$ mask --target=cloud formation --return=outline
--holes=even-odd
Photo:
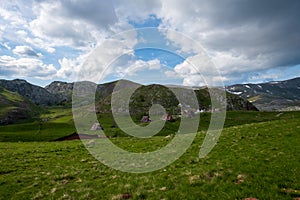
[[[18,55],[23,56],[36,57],[43,56],[39,53],[36,53],[31,47],[27,46],[17,46],[13,49],[13,53]]]
[[[0,38],[1,74],[17,76],[18,72],[14,70],[5,70],[5,66],[18,66],[11,64],[24,61],[21,65],[28,70],[37,70],[29,65],[39,66],[47,72],[43,73],[27,72],[28,77],[34,74],[43,77],[51,71],[51,76],[67,80],[71,80],[90,53],[98,46],[104,43],[98,53],[102,56],[98,60],[100,68],[111,59],[123,52],[132,51],[141,40],[138,41],[139,34],[132,35],[126,42],[123,38],[117,38],[113,41],[107,42],[106,40],[115,34],[135,27],[135,24],[143,24],[151,17],[156,19],[160,28],[166,28],[162,33],[165,37],[166,43],[173,45],[182,53],[189,55],[184,63],[179,63],[169,75],[184,76],[183,84],[197,84],[202,82],[199,77],[207,74],[209,67],[203,61],[199,62],[199,52],[196,44],[200,44],[210,57],[212,62],[218,67],[223,77],[212,75],[216,80],[223,80],[227,83],[252,81],[259,80],[263,81],[267,79],[264,74],[273,69],[295,69],[292,67],[300,64],[300,28],[299,24],[300,14],[300,2],[296,0],[284,1],[279,0],[265,1],[254,0],[250,1],[232,0],[228,1],[184,0],[154,0],[150,1],[122,0],[107,1],[101,0],[60,0],[50,1],[30,0],[25,2],[21,1],[5,2],[0,7]],[[178,31],[193,39],[196,42],[188,42],[165,30],[169,29]],[[193,73],[189,62],[201,63],[200,71]],[[147,61],[136,58],[130,63],[134,64],[147,63]],[[129,71],[134,68],[124,64]],[[277,78],[281,76],[272,75],[267,77]],[[8,58],[13,59],[13,62],[4,60]]]
[[[298,20],[300,17],[300,12],[298,12],[300,5],[299,1],[285,1],[276,0],[271,2],[267,1],[262,2],[257,0],[251,1],[194,1],[190,0],[186,1],[169,1],[167,0],[163,2],[162,10],[157,14],[163,19],[162,27],[166,27],[172,29],[176,29],[185,33],[201,44],[212,58],[223,74],[229,78],[233,78],[238,73],[244,73],[255,72],[278,67],[287,67],[299,64],[300,60],[299,52],[300,48],[300,28]],[[189,45],[181,42],[182,49],[184,52]],[[171,41],[180,42],[167,34],[166,35]]]
[[[2,78],[9,76],[7,77],[20,78],[25,78],[30,77],[44,79],[48,80],[54,77],[56,73],[56,69],[52,64],[48,64],[50,65],[44,63],[40,60],[35,58],[23,58],[17,59],[13,57],[4,55],[5,56],[0,56],[0,69],[1,73],[0,76]]]

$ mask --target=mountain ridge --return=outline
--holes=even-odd
[[[6,89],[10,91],[19,93],[22,96],[30,100],[34,103],[38,105],[47,106],[54,105],[58,103],[59,103],[59,98],[54,95],[53,95],[44,88],[30,83],[25,80],[21,79],[8,80],[0,79],[0,85]]]
[[[300,110],[300,77],[281,81],[274,81],[262,83],[254,83],[238,84],[226,86],[226,88],[228,99],[232,99],[227,103],[231,110],[235,110],[233,105],[236,100],[236,97],[228,95],[230,93],[246,100],[250,102],[260,110],[264,111],[279,110]],[[20,79],[8,80],[0,79],[0,85],[13,92],[17,92],[24,97],[29,99],[35,104],[43,106],[47,106],[70,103],[72,99],[72,93],[75,82],[54,81],[45,87],[41,87],[30,83],[25,80]],[[102,100],[111,95],[118,81],[122,81],[123,86],[120,89],[137,85],[142,86],[141,84],[126,80],[118,80],[101,84],[97,84],[96,97],[97,100]],[[205,90],[205,87],[191,87],[171,85],[165,85],[172,88],[181,88],[192,89],[195,91]],[[239,100],[245,107],[247,107],[246,103]]]
[[[12,80],[5,80],[1,79],[0,83],[4,88],[10,91],[19,93],[22,96],[30,100],[34,103],[38,105],[44,106],[61,105],[71,105],[73,88],[75,83],[71,83],[60,81],[55,81],[44,87],[37,86],[30,83],[25,80],[18,79]],[[109,112],[110,99],[112,94],[115,90],[122,90],[126,88],[135,87],[139,87],[141,86],[146,89],[146,92],[139,91],[139,94],[135,96],[143,96],[147,99],[148,94],[146,94],[151,92],[151,88],[156,85],[158,90],[160,90],[165,86],[157,84],[147,85],[146,86],[127,80],[121,80],[117,81],[114,81],[102,84],[97,84],[96,95],[96,101],[98,105],[98,112]],[[244,100],[236,95],[230,95],[228,92],[227,97],[228,110],[257,110],[252,104]],[[209,93],[207,88],[191,87],[196,92],[199,103],[199,107],[205,110],[209,110],[210,104],[210,98]],[[163,91],[163,94],[160,98],[159,102],[165,105],[172,106],[176,100],[167,100],[166,98],[171,95]],[[172,85],[171,88],[190,89],[190,88],[176,86]],[[136,103],[140,105],[144,105],[145,104]],[[150,103],[146,100],[147,105]],[[114,87],[118,84],[118,87]],[[167,94],[167,96],[163,96]]]
[[[229,93],[235,94],[249,101],[255,105],[258,109],[263,111],[282,110],[282,111],[289,110],[300,110],[300,77],[282,81],[274,81],[263,83],[254,84],[250,83],[246,84],[237,84],[226,87],[226,91],[231,92]]]

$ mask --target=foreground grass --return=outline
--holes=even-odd
[[[130,174],[114,170],[100,163],[89,154],[80,141],[54,142],[0,143],[0,199],[120,199],[128,194],[133,199],[243,199],[249,197],[254,197],[260,199],[292,199],[300,196],[300,145],[300,118],[294,118],[253,124],[249,124],[225,128],[217,145],[205,159],[198,159],[199,148],[205,135],[201,131],[190,148],[182,157],[168,167],[155,172],[143,174]],[[133,151],[144,151],[145,147],[152,151],[172,139],[163,137],[155,137],[145,140],[124,137],[122,138],[112,138],[113,142],[123,148]]]

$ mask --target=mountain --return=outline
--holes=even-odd
[[[171,108],[178,105],[178,101],[172,92],[162,85],[154,84],[145,86],[128,80],[120,80],[102,84],[98,84],[95,95],[96,99],[96,111],[100,113],[106,113],[111,111],[111,97],[114,92],[125,92],[130,88],[135,88],[140,87],[133,95],[131,98],[131,105],[132,107],[131,112],[135,115],[147,112],[153,103],[158,103],[166,107],[167,111],[170,112]],[[74,83],[70,83],[58,81],[55,81],[48,85],[44,88],[30,84],[24,80],[16,79],[11,81],[5,80],[0,80],[0,84],[6,89],[10,91],[19,93],[20,95],[38,105],[47,106],[61,104],[71,104],[74,85]],[[200,109],[205,110],[210,110],[210,96],[207,88],[187,87],[176,86],[172,85],[171,88],[173,89],[185,91],[194,91],[198,99]],[[227,110],[258,110],[251,103],[236,95],[227,93],[226,101],[227,101]],[[88,81],[86,85],[88,87],[89,83]],[[153,91],[155,94],[153,97]]]
[[[130,113],[132,116],[139,117],[142,115],[146,115],[153,104],[159,104],[163,106],[169,114],[179,114],[180,110],[178,101],[176,97],[171,90],[166,87],[162,85],[156,84],[150,85],[139,85],[140,87],[133,94],[130,99]],[[211,107],[210,95],[207,88],[193,88],[189,88],[172,86],[172,90],[180,90],[179,94],[183,95],[189,92],[194,91],[198,101],[198,105],[200,110],[204,110],[209,111]],[[248,101],[236,95],[227,92],[226,96],[227,110],[246,110],[259,111],[256,107]],[[99,113],[105,113],[110,112],[111,108],[111,104],[112,90],[109,95],[103,98],[101,98],[96,106],[96,111]],[[185,102],[187,106],[191,101],[187,97],[183,96],[182,98]],[[121,90],[115,92],[122,92],[125,97],[126,91],[126,86]],[[125,111],[125,105],[122,105],[117,109]]]
[[[300,110],[300,78],[295,78],[289,80],[263,83],[257,84],[238,84],[230,86],[226,88],[229,93],[235,94],[249,101],[255,105],[259,110],[267,111],[276,110]]]
[[[71,102],[72,100],[72,95],[74,84],[75,83],[70,83],[58,81],[55,81],[45,87],[46,90],[53,95],[61,102]],[[115,81],[97,85],[96,93],[96,97],[98,100],[101,99],[105,98],[113,93],[115,87],[118,82],[118,90],[132,87],[136,85],[140,85],[140,84],[132,82],[133,81],[123,80],[118,80],[120,81]]]
[[[21,120],[27,120],[36,117],[42,112],[41,108],[37,106],[29,100],[20,95],[16,92],[13,92],[6,89],[1,86],[0,87],[0,125],[10,124],[13,123],[17,122]]]
[[[52,94],[46,90],[46,89],[39,86],[34,85],[24,80],[20,79],[16,79],[14,80],[0,80],[0,86],[1,86],[6,89],[13,92],[16,92],[22,96],[30,100],[34,103],[38,105],[47,106],[54,105],[60,102],[60,100],[57,96]]]
[[[58,99],[60,103],[67,102],[71,102],[72,98],[72,94],[74,83],[70,83],[58,81],[55,81],[45,87],[46,90],[53,95]]]
[[[96,111],[99,113],[107,113],[111,112],[111,101],[112,93],[122,91],[124,95],[125,95],[128,88],[134,88],[141,87],[135,92],[134,92],[130,102],[130,111],[131,115],[135,116],[139,116],[147,113],[153,102],[163,105],[170,114],[175,112],[173,108],[177,107],[178,103],[179,103],[173,93],[164,86],[162,85],[154,84],[145,86],[131,81],[125,80],[118,80],[120,81],[115,81],[97,85],[96,94]],[[45,87],[46,90],[57,97],[61,100],[65,102],[71,101],[72,97],[72,91],[75,83],[69,83],[56,81]],[[210,96],[207,88],[191,87],[186,87],[171,85],[173,86],[167,86],[173,89],[188,90],[193,90],[196,94],[199,104],[199,108],[202,110],[210,110]],[[233,94],[227,93],[227,110],[258,110],[255,106],[248,101],[238,96]],[[178,107],[177,111],[180,109]]]

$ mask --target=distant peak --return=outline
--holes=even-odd
[[[57,84],[68,84],[68,82],[60,81],[54,81],[48,85]]]
[[[14,79],[13,81],[17,82],[28,83],[26,80],[22,79]]]

